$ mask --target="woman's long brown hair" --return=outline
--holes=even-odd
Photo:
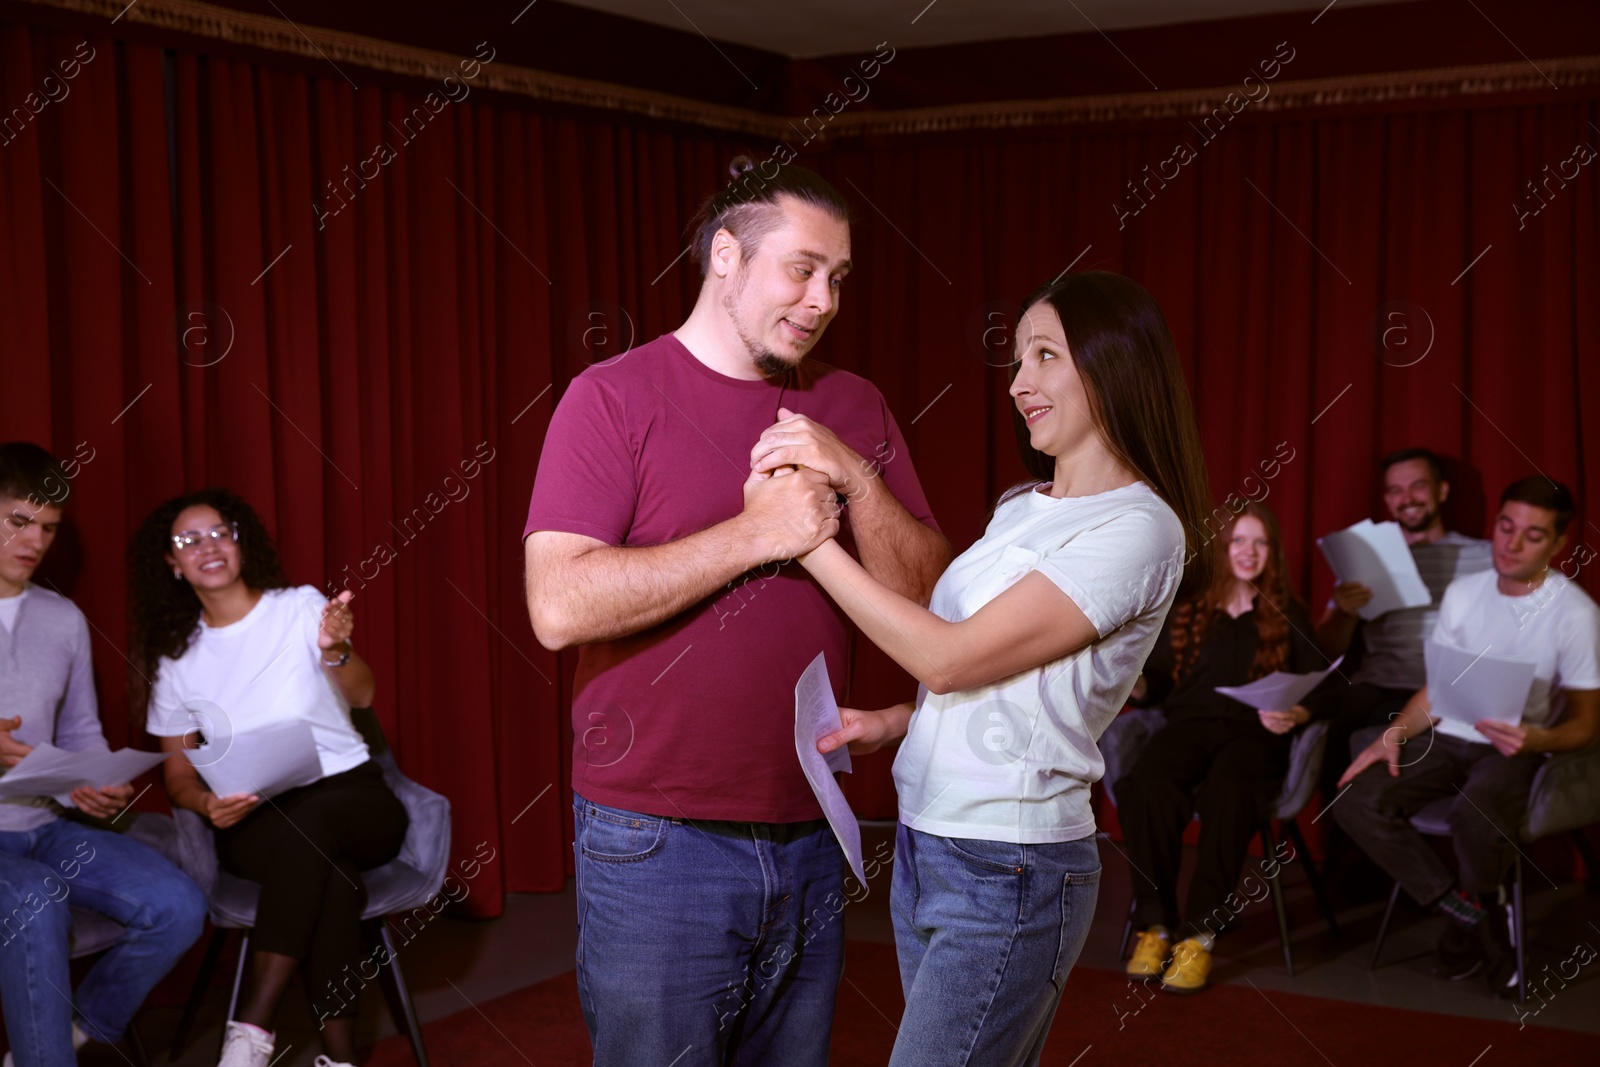
[[[1111,272],[1095,271],[1060,276],[1023,299],[1019,320],[1037,303],[1048,302],[1060,319],[1071,358],[1087,392],[1091,418],[1109,450],[1172,508],[1186,532],[1180,599],[1212,585],[1212,556],[1199,549],[1210,498],[1197,424],[1188,389],[1164,315],[1150,294],[1134,280]],[[1023,415],[1013,406],[1014,427],[1024,467],[1039,481],[1054,478],[1054,458],[1032,447]],[[1012,365],[1013,381],[1019,365]]]
[[[1263,504],[1251,501],[1228,522],[1207,553],[1213,560],[1213,576],[1206,590],[1179,602],[1172,611],[1170,632],[1175,681],[1180,681],[1193,669],[1211,619],[1218,610],[1224,610],[1233,590],[1234,580],[1227,550],[1238,522],[1247,515],[1260,520],[1267,534],[1268,548],[1266,567],[1254,583],[1259,599],[1256,611],[1257,645],[1249,676],[1252,680],[1283,668],[1288,659],[1290,623],[1285,613],[1291,603],[1299,602],[1289,585],[1279,524],[1273,512]]]

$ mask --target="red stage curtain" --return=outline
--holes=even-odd
[[[67,97],[46,106],[0,148],[0,319],[6,327],[0,434],[86,455],[65,539],[41,576],[77,599],[91,621],[108,736],[126,740],[123,548],[136,522],[164,497],[201,484],[226,484],[250,498],[276,534],[293,580],[356,589],[357,641],[379,675],[379,713],[407,772],[453,799],[457,855],[488,845],[501,857],[474,883],[470,906],[493,915],[503,890],[559,889],[568,867],[566,694],[572,661],[537,648],[523,610],[519,533],[551,406],[584,365],[679,324],[698,282],[682,252],[686,220],[736,152],[771,152],[728,135],[480,96],[445,104],[440,87],[354,89],[344,75],[97,38]],[[1121,270],[1146,284],[1165,307],[1192,378],[1215,495],[1262,493],[1282,518],[1292,567],[1315,603],[1330,584],[1311,537],[1379,512],[1373,463],[1388,447],[1422,443],[1456,456],[1454,524],[1476,534],[1503,484],[1538,469],[1591,499],[1600,488],[1580,414],[1600,401],[1596,333],[1597,186],[1589,163],[1520,222],[1512,204],[1539,205],[1521,185],[1599,141],[1593,89],[1529,98],[1465,97],[1415,110],[1245,112],[1207,144],[1184,123],[897,137],[805,147],[799,160],[830,175],[856,205],[855,270],[820,358],[871,376],[895,410],[936,513],[959,549],[975,538],[997,493],[1017,477],[1002,368],[984,362],[1021,294],[1067,267]],[[81,39],[11,24],[0,28],[0,93],[21,102]],[[852,698],[867,707],[907,698],[911,685],[874,650],[858,649]],[[881,757],[863,761],[851,788],[864,814],[892,815],[892,793]],[[1186,137],[1198,158],[1133,197],[1124,183],[1169,158]],[[1600,543],[1600,529],[1583,516],[1573,542]]]

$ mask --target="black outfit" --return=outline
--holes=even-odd
[[[329,989],[337,990],[347,964],[355,974],[365,958],[359,926],[367,895],[359,872],[380,866],[397,857],[410,821],[405,809],[384,780],[381,766],[370,760],[350,770],[286,792],[261,804],[237,824],[216,833],[220,861],[229,872],[261,884],[252,947],[301,960],[308,998],[314,1003],[330,1003]],[[354,996],[348,1005],[322,1014],[336,1019],[356,1013]]]
[[[1210,620],[1196,658],[1183,678],[1174,680],[1169,622],[1144,669],[1148,691],[1141,703],[1164,707],[1168,722],[1153,735],[1131,771],[1115,787],[1119,817],[1134,870],[1135,929],[1161,924],[1174,931],[1178,928],[1177,886],[1184,830],[1196,813],[1201,819],[1197,866],[1187,897],[1186,913],[1196,933],[1217,930],[1233,913],[1224,902],[1238,884],[1251,837],[1258,832],[1281,788],[1288,765],[1293,733],[1274,734],[1261,724],[1256,709],[1214,691],[1218,685],[1236,686],[1249,682],[1257,645],[1255,606],[1236,619],[1218,610]],[[1308,636],[1312,627],[1304,609],[1292,603],[1286,613],[1290,623],[1288,655],[1282,669],[1296,674],[1326,669],[1328,662]]]

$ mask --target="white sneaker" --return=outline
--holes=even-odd
[[[72,1047],[75,1052],[79,1050],[91,1039],[79,1026],[75,1019],[71,1028]],[[12,1053],[8,1050],[3,1060],[3,1067],[15,1067]]]
[[[224,1047],[217,1067],[268,1067],[274,1048],[275,1035],[252,1025],[229,1020],[226,1025]]]
[[[355,1067],[351,1064],[335,1061],[325,1055],[319,1055],[313,1063],[313,1067]]]

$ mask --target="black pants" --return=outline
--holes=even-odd
[[[315,1003],[332,1002],[329,996],[347,966],[358,973],[364,956],[359,922],[367,898],[359,872],[386,864],[397,856],[409,824],[406,810],[386,784],[379,764],[369,761],[353,769],[289,791],[262,803],[238,824],[217,833],[219,859],[228,872],[259,883],[261,889],[252,941],[255,949],[300,959],[308,997]],[[347,1004],[322,1014],[336,1018],[355,1014],[355,997]]]
[[[1387,725],[1413,694],[1414,690],[1387,688],[1365,683],[1357,683],[1328,692],[1315,694],[1305,702],[1315,716],[1330,721],[1319,785],[1324,805],[1338,793],[1335,786],[1352,759],[1349,748],[1352,735],[1368,726]]]
[[[1410,739],[1402,750],[1401,775],[1392,777],[1383,761],[1372,765],[1351,781],[1347,795],[1331,807],[1333,816],[1348,835],[1420,904],[1431,904],[1456,884],[1470,893],[1494,893],[1508,877],[1535,775],[1546,759],[1541,752],[1504,757],[1489,743],[1475,743],[1431,731]],[[1450,826],[1460,874],[1458,880],[1409,821],[1409,816],[1441,797],[1451,801]]]
[[[1281,789],[1288,766],[1291,736],[1271,734],[1257,720],[1180,717],[1156,732],[1127,776],[1115,788],[1119,817],[1134,870],[1135,926],[1140,930],[1159,923],[1176,932],[1179,926],[1177,888],[1184,830],[1197,812],[1201,820],[1197,864],[1187,897],[1187,915],[1196,933],[1216,929],[1221,923],[1204,924],[1207,917],[1232,914],[1225,903],[1238,883],[1252,836],[1259,831]]]

